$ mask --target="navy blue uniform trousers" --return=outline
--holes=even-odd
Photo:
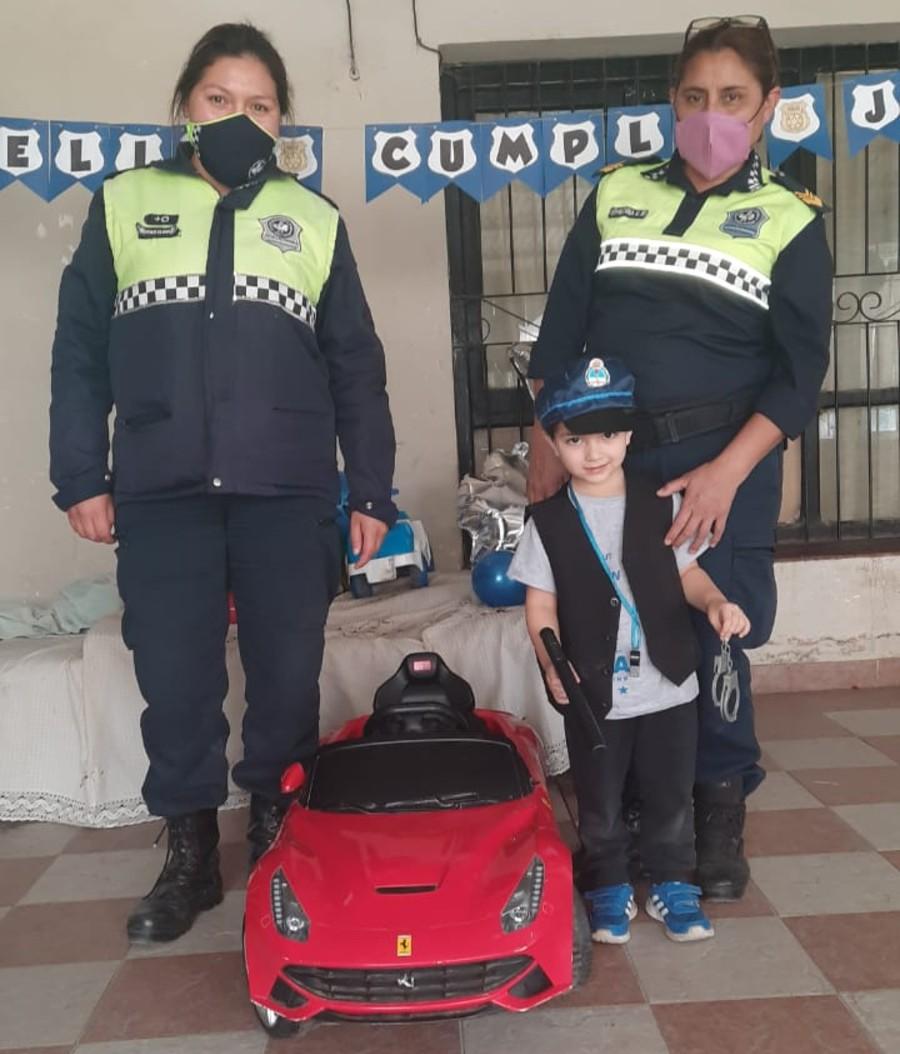
[[[228,685],[225,661],[228,590],[233,590],[238,614],[239,649],[246,678],[247,708],[243,724],[244,758],[234,766],[233,778],[240,787],[277,801],[282,770],[293,760],[307,761],[318,747],[319,680],[324,644],[324,623],[339,583],[342,553],[332,505],[315,499],[208,495],[119,504],[116,511],[118,585],[124,602],[123,639],[133,653],[137,681],[146,704],[140,723],[149,766],[142,792],[150,813],[170,817],[221,805],[227,797],[226,741],[230,730],[222,708]]]
[[[750,665],[744,649],[762,646],[769,639],[774,622],[777,599],[773,567],[775,535],[781,497],[783,451],[780,444],[756,466],[737,492],[729,514],[726,530],[718,545],[701,556],[699,563],[727,598],[741,606],[753,625],[750,634],[741,641],[734,637],[730,648],[739,680],[741,699],[736,720],[727,720],[714,703],[711,692],[714,660],[719,656],[721,644],[703,613],[692,611],[702,655],[698,676],[700,687],[698,706],[699,728],[696,779],[698,783],[716,782],[735,776],[742,776],[745,795],[751,793],[763,780],[766,772],[759,766],[760,750],[754,728]],[[729,428],[628,455],[628,465],[654,475],[663,484],[716,457],[733,437],[737,429]]]

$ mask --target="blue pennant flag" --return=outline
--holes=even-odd
[[[366,200],[370,202],[395,185],[399,184],[419,198],[423,199],[427,178],[424,153],[426,148],[423,125],[367,125],[365,130]]]
[[[772,120],[766,128],[766,137],[769,166],[775,169],[799,147],[824,158],[831,159],[833,155],[827,123],[824,87],[819,83],[782,88],[781,99],[776,106]]]
[[[604,131],[602,114],[590,112],[575,112],[543,119],[544,166],[544,191],[545,195],[574,175],[579,175],[591,181],[604,162],[605,152]]]
[[[46,201],[48,194],[49,172],[49,122],[14,118],[0,118],[0,190],[13,181],[20,181]]]
[[[482,161],[480,127],[476,124],[459,121],[420,126],[422,133],[422,146],[426,169],[422,194],[423,203],[451,183],[479,202],[484,200],[482,177]]]
[[[47,200],[52,200],[77,181],[95,191],[113,168],[110,145],[110,127],[106,125],[80,122],[50,122],[50,166],[49,187]]]
[[[673,116],[671,106],[666,105],[640,106],[609,109],[607,116],[607,163],[654,158],[658,156],[669,157],[673,151]]]
[[[276,152],[278,166],[284,171],[292,174],[298,182],[316,191],[321,193],[323,160],[323,131],[322,127],[306,126],[283,126]]]
[[[154,162],[170,158],[173,151],[172,143],[174,131],[170,126],[127,124],[129,125],[112,125],[109,129],[109,150],[111,158],[111,170],[117,172],[146,166]]]
[[[483,200],[487,200],[513,180],[519,180],[543,197],[544,190],[544,173],[542,161],[543,145],[543,130],[541,119],[506,118],[481,124],[481,160],[483,191]]]
[[[844,105],[850,156],[854,155],[879,134],[900,142],[900,72],[871,74],[847,80],[844,84]]]

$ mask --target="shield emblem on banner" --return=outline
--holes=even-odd
[[[816,110],[814,97],[808,93],[797,97],[781,100],[777,107],[777,119],[772,133],[778,138],[798,142],[811,136],[819,130],[821,122]]]

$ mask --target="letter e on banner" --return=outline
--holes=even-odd
[[[0,169],[15,177],[19,177],[41,169],[43,162],[40,147],[40,135],[36,129],[15,129],[0,125]]]

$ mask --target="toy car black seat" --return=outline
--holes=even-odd
[[[381,685],[375,694],[373,715],[367,723],[365,731],[367,735],[397,735],[450,732],[469,734],[484,733],[482,722],[474,715],[475,699],[470,685],[448,668],[441,657],[435,653],[422,652],[406,656],[395,674]]]

